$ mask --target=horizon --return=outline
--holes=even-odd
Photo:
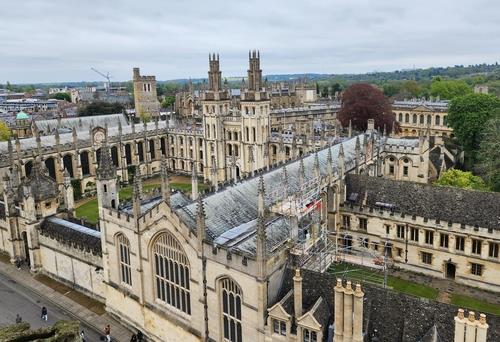
[[[112,81],[131,79],[132,67],[138,66],[144,74],[156,76],[158,80],[167,80],[206,77],[208,52],[219,52],[221,60],[221,69],[226,77],[239,77],[247,73],[247,50],[260,49],[262,56],[262,68],[267,75],[296,73],[300,70],[323,74],[361,73],[430,67],[438,65],[466,65],[498,60],[498,47],[500,43],[500,27],[496,15],[500,10],[500,3],[486,0],[475,2],[445,0],[438,2],[424,0],[417,5],[411,5],[392,0],[377,3],[367,0],[355,0],[348,3],[340,0],[305,3],[298,1],[279,1],[230,2],[215,0],[208,3],[192,0],[167,4],[157,1],[142,3],[120,0],[111,3],[92,1],[70,5],[60,0],[45,2],[26,0],[22,6],[11,1],[3,5],[4,25],[0,32],[0,40],[3,44],[3,53],[0,59],[0,83],[20,84],[72,82],[66,80],[79,80],[86,82],[100,78],[90,67],[113,76]]]

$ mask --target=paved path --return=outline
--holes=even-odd
[[[59,319],[71,319],[80,321],[84,330],[88,336],[87,342],[99,342],[100,333],[104,328],[105,324],[110,324],[113,341],[126,342],[130,341],[132,332],[107,314],[98,315],[90,310],[40,282],[35,279],[29,271],[25,269],[19,270],[11,264],[6,264],[0,261],[0,325],[8,325],[15,321],[16,313],[20,313],[21,317],[35,327],[43,326],[45,323],[40,321],[40,311],[42,306],[47,306],[49,313],[49,320],[46,324],[52,324]]]

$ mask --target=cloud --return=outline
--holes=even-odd
[[[14,83],[91,80],[98,80],[99,76],[89,69],[93,67],[113,75],[113,80],[129,80],[133,66],[139,66],[144,73],[156,75],[160,80],[206,76],[208,52],[220,52],[222,72],[227,76],[240,76],[246,74],[248,49],[260,49],[263,69],[265,74],[311,72],[334,73],[349,73],[417,67],[492,62],[497,61],[500,42],[500,23],[495,15],[500,12],[500,1],[422,0],[418,2],[402,1],[341,0],[205,1],[194,0],[172,1],[147,0],[143,1],[114,0],[109,1],[26,0],[22,3],[6,0],[2,7],[0,70],[0,82],[10,81]]]

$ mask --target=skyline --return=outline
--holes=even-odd
[[[246,75],[248,50],[258,49],[261,53],[261,66],[265,74],[315,73],[326,74],[360,73],[443,66],[495,63],[498,59],[496,47],[500,45],[500,25],[494,16],[500,9],[500,3],[484,0],[473,3],[446,0],[437,3],[426,0],[414,7],[394,1],[374,4],[367,0],[359,0],[346,3],[339,1],[319,1],[312,4],[279,1],[269,2],[234,3],[189,1],[169,4],[165,9],[160,6],[161,2],[135,3],[124,0],[110,4],[92,1],[70,5],[60,0],[45,3],[29,0],[21,7],[11,2],[4,4],[5,24],[0,30],[0,39],[4,45],[4,52],[0,58],[0,82],[23,83],[98,82],[102,79],[89,68],[93,67],[112,76],[112,82],[131,80],[133,67],[141,67],[141,73],[156,75],[158,80],[205,78],[208,64],[207,55],[211,52],[219,53],[224,77],[240,77]]]

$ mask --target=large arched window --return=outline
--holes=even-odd
[[[405,122],[408,123],[409,123],[410,119],[409,120],[410,117],[408,113],[406,113],[405,116]]]
[[[222,320],[224,341],[231,342],[242,342],[242,317],[241,313],[242,299],[242,293],[240,287],[232,280],[228,278],[221,279],[222,318]]]
[[[403,122],[403,113],[399,113],[399,122]]]
[[[178,241],[170,233],[164,233],[157,238],[153,246],[154,260],[154,270],[156,289],[156,298],[164,303],[168,306],[179,310],[189,315],[191,314],[190,301],[190,271],[187,257]]]
[[[130,252],[130,244],[128,239],[121,233],[117,238],[117,243],[119,256],[120,270],[120,278],[121,282],[130,286],[132,285],[131,271]]]
[[[435,117],[435,125],[439,126],[441,124],[440,121],[440,117],[441,116],[437,115]]]

